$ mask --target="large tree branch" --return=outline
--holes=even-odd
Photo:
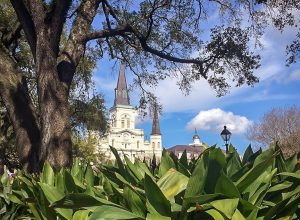
[[[52,47],[54,50],[57,55],[59,51],[59,46],[60,38],[63,28],[66,18],[67,13],[70,6],[72,2],[72,0],[56,0],[53,6],[54,7],[49,19],[50,19],[50,31],[52,35],[51,42]]]
[[[12,4],[17,15],[18,19],[22,25],[22,27],[24,31],[28,42],[31,49],[32,53],[35,59],[36,43],[36,32],[33,21],[23,1],[21,0],[11,0],[11,4]]]
[[[123,35],[127,33],[132,33],[130,27],[126,25],[115,29],[106,30],[102,30],[97,32],[91,32],[86,34],[82,40],[82,41],[86,42],[92,40],[103,38],[105,38]]]
[[[44,9],[42,0],[30,0],[29,2],[28,0],[28,5],[33,23],[35,27],[36,32],[37,36],[40,32],[42,32],[44,27],[45,27],[45,11]]]
[[[96,14],[100,1],[98,0],[86,0],[81,2],[77,12],[77,16],[73,24],[70,35],[65,47],[62,51],[58,59],[58,69],[61,81],[65,83],[67,89],[69,89],[71,82],[77,66],[84,53],[85,49],[85,41],[83,40],[85,35],[90,32],[92,22]]]

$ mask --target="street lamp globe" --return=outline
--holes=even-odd
[[[220,135],[221,135],[222,138],[225,143],[226,149],[226,153],[228,153],[228,144],[231,136],[231,132],[228,130],[226,126],[224,126],[224,128]]]

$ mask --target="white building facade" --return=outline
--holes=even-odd
[[[110,149],[109,146],[115,147],[122,159],[126,155],[132,162],[137,158],[143,160],[150,161],[155,154],[157,161],[160,161],[163,147],[162,146],[162,137],[159,124],[158,114],[155,108],[154,113],[152,129],[149,141],[144,139],[144,130],[142,129],[135,128],[137,111],[134,107],[130,105],[130,101],[127,86],[125,74],[125,66],[121,63],[117,86],[115,90],[115,98],[113,107],[109,110],[109,130],[103,135],[99,135],[99,132],[93,131],[94,134],[97,138],[98,144],[97,151],[105,156],[109,160],[114,160],[115,158]]]

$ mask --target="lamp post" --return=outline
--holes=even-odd
[[[226,155],[228,152],[228,144],[231,136],[231,132],[229,130],[228,131],[226,126],[225,125],[224,128],[220,135],[221,135],[221,136],[225,143],[226,149]]]

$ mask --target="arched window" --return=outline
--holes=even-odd
[[[157,148],[160,148],[160,142],[157,143]]]
[[[139,148],[139,144],[140,144],[138,140],[137,142],[137,148]]]
[[[124,128],[125,126],[125,121],[123,119],[121,122],[121,127]]]
[[[156,143],[152,142],[152,147],[155,148],[155,144]]]

